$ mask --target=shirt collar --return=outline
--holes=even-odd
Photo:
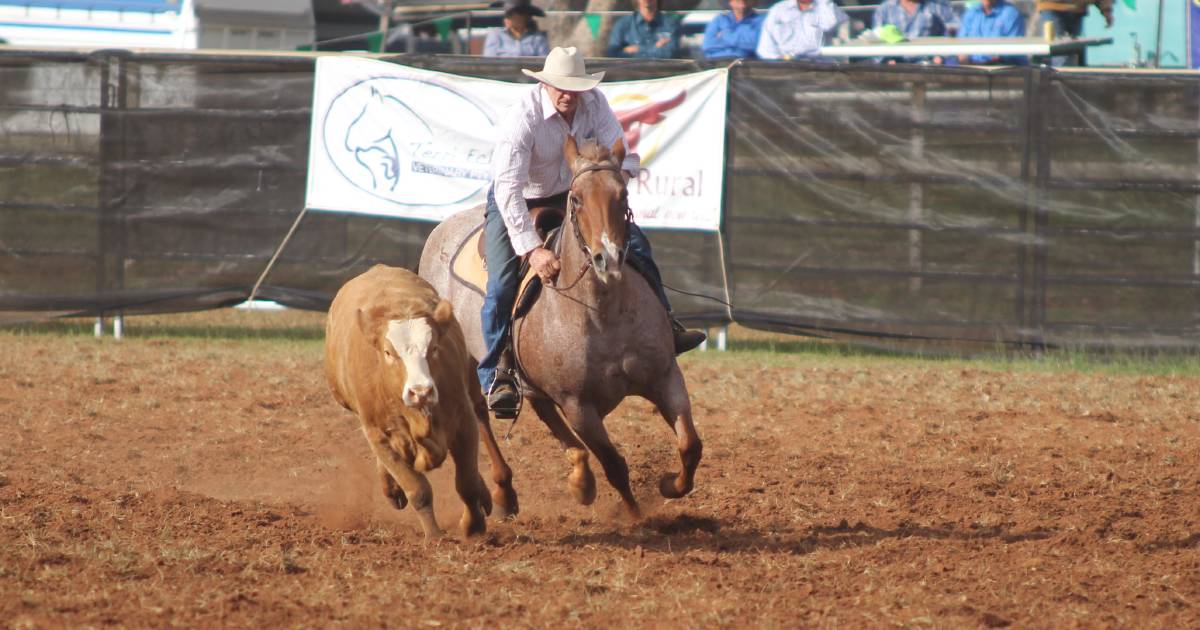
[[[557,112],[552,102],[550,101],[548,92],[540,82],[537,88],[542,109],[543,119],[548,120],[556,114]]]

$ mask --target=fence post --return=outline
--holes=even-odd
[[[1040,68],[1035,71],[1034,89],[1030,101],[1032,106],[1030,111],[1031,129],[1035,147],[1036,171],[1034,186],[1034,216],[1032,237],[1034,244],[1032,290],[1029,321],[1033,336],[1031,342],[1037,350],[1045,347],[1045,337],[1048,248],[1045,237],[1049,221],[1049,183],[1051,171],[1051,149],[1050,126],[1048,122],[1048,109],[1050,105],[1052,68]]]
[[[720,216],[717,233],[719,261],[728,323],[734,323],[732,291],[730,286],[728,265],[729,255],[729,236],[727,232],[729,202],[732,186],[735,178],[731,176],[733,168],[731,159],[734,153],[733,146],[736,140],[736,133],[731,116],[734,89],[734,80],[740,65],[740,60],[733,63],[727,70],[726,84],[725,125],[724,146],[722,168],[722,192],[720,204]],[[708,348],[705,342],[704,349]]]
[[[98,206],[99,216],[97,272],[97,295],[102,296],[114,288],[120,290],[124,284],[124,261],[125,255],[124,224],[118,210],[126,194],[122,169],[113,164],[124,159],[124,134],[125,124],[123,116],[127,98],[127,82],[125,57],[129,53],[122,51],[101,51],[96,58],[100,66],[100,120],[98,162]],[[101,311],[97,334],[102,337],[103,328]],[[109,272],[110,264],[112,268],[111,278]],[[114,320],[114,334],[117,325]]]
[[[924,164],[925,137],[924,126],[927,118],[926,107],[926,94],[927,86],[921,80],[913,81],[911,89],[911,117],[912,127],[910,137],[911,164]],[[915,227],[909,230],[909,268],[914,274],[910,279],[909,288],[912,293],[918,293],[922,286],[922,279],[919,274],[922,269],[922,231]],[[910,182],[908,217],[909,224],[916,226],[923,223],[924,212],[923,203],[923,184],[919,181]]]
[[[1193,240],[1193,250],[1192,273],[1194,286],[1200,286],[1200,239]],[[1194,215],[1193,224],[1195,230],[1200,231],[1200,193],[1196,193],[1194,200]],[[1194,315],[1194,326],[1200,329],[1200,294],[1198,294]],[[1200,138],[1196,142],[1197,172],[1200,172]],[[1197,107],[1197,125],[1200,129],[1200,107]]]
[[[1034,92],[1037,75],[1036,69],[1026,68],[1024,74],[1023,110],[1021,114],[1021,123],[1022,153],[1020,171],[1020,178],[1024,202],[1018,215],[1018,226],[1020,235],[1018,239],[1015,264],[1017,279],[1014,298],[1015,336],[1022,345],[1027,341],[1025,334],[1029,326],[1029,315],[1027,308],[1030,292],[1028,267],[1030,248],[1028,242],[1031,238],[1028,228],[1031,214],[1036,203],[1031,161],[1034,153],[1034,127],[1032,119],[1035,106]]]

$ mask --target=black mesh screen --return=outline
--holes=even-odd
[[[721,233],[652,230],[652,245],[672,294],[678,314],[695,322],[742,324],[776,330],[894,340],[1020,344],[1070,343],[1183,347],[1197,345],[1200,271],[1200,77],[1184,74],[1058,72],[1037,67],[994,70],[861,64],[746,63],[731,67],[724,226]],[[313,74],[313,57],[101,53],[8,52],[0,52],[0,305],[8,319],[84,313],[188,310],[232,304],[244,300],[303,207]],[[321,310],[344,281],[378,262],[415,268],[431,223],[314,212],[306,214],[258,294],[291,306]],[[419,67],[495,79],[528,80],[518,71],[529,62],[452,56],[397,56],[395,60]],[[615,81],[673,75],[709,67],[700,63],[594,60]],[[686,293],[731,300],[731,311],[718,302]]]

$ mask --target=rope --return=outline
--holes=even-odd
[[[733,308],[732,304],[722,299],[705,294],[691,292],[678,289],[669,285],[664,282],[663,287],[676,293],[704,299],[712,301],[727,307],[729,309]],[[730,320],[733,321],[731,310],[730,312]]]
[[[262,284],[274,265],[283,250],[289,242],[306,213],[308,208],[304,207],[294,221],[284,238],[275,251],[254,285],[250,294],[246,301],[250,302],[254,300]]]

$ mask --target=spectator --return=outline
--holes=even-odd
[[[531,0],[502,0],[489,5],[493,7],[504,7],[503,29],[492,29],[486,36],[483,55],[489,57],[546,56],[549,51],[547,36],[538,29],[534,16],[546,16],[543,10],[531,4]]]
[[[1081,34],[1083,20],[1091,4],[1095,4],[1105,19],[1107,28],[1111,28],[1113,24],[1112,0],[1038,0],[1036,7],[1039,12],[1039,28],[1044,28],[1045,22],[1054,22],[1056,35],[1065,34],[1077,39]]]
[[[666,15],[660,11],[657,0],[636,0],[637,10],[634,14],[623,17],[616,22],[611,33],[607,50],[608,57],[673,58],[678,50],[681,33],[680,21],[675,17]]]
[[[877,28],[889,24],[895,25],[909,40],[922,37],[948,36],[950,30],[958,27],[959,21],[953,9],[947,0],[886,0],[874,11],[873,26]]]
[[[1015,37],[1023,37],[1025,33],[1025,19],[1017,9],[1005,0],[982,0],[981,3],[970,8],[963,14],[961,27],[958,33],[958,37],[1004,38]],[[1006,57],[982,55],[960,55],[958,59],[959,63],[982,65],[992,64],[1023,65],[1028,61],[1022,57]]]
[[[948,0],[886,0],[876,8],[873,18],[873,27],[878,28],[889,24],[898,28],[905,37],[910,40],[921,37],[939,37],[950,36],[950,29],[957,29],[959,21]],[[927,57],[886,58],[889,63],[900,61],[915,63],[930,61]],[[936,57],[931,60],[938,64],[942,63],[942,58]]]
[[[1072,38],[1077,38],[1081,35],[1083,22],[1090,6],[1094,3],[1105,19],[1107,28],[1111,28],[1114,22],[1112,10],[1112,0],[1038,0],[1036,6],[1039,13],[1038,25],[1039,35],[1043,32],[1046,23],[1053,23],[1056,37],[1068,36]],[[1051,63],[1055,66],[1061,66],[1066,65],[1067,57],[1063,56],[1052,57]]]
[[[756,55],[762,59],[792,59],[817,56],[821,46],[838,26],[849,19],[847,15],[833,0],[782,0],[770,8],[764,21]]]
[[[707,59],[755,58],[763,21],[766,16],[754,10],[755,0],[728,0],[730,11],[714,17],[706,27],[702,48]]]

